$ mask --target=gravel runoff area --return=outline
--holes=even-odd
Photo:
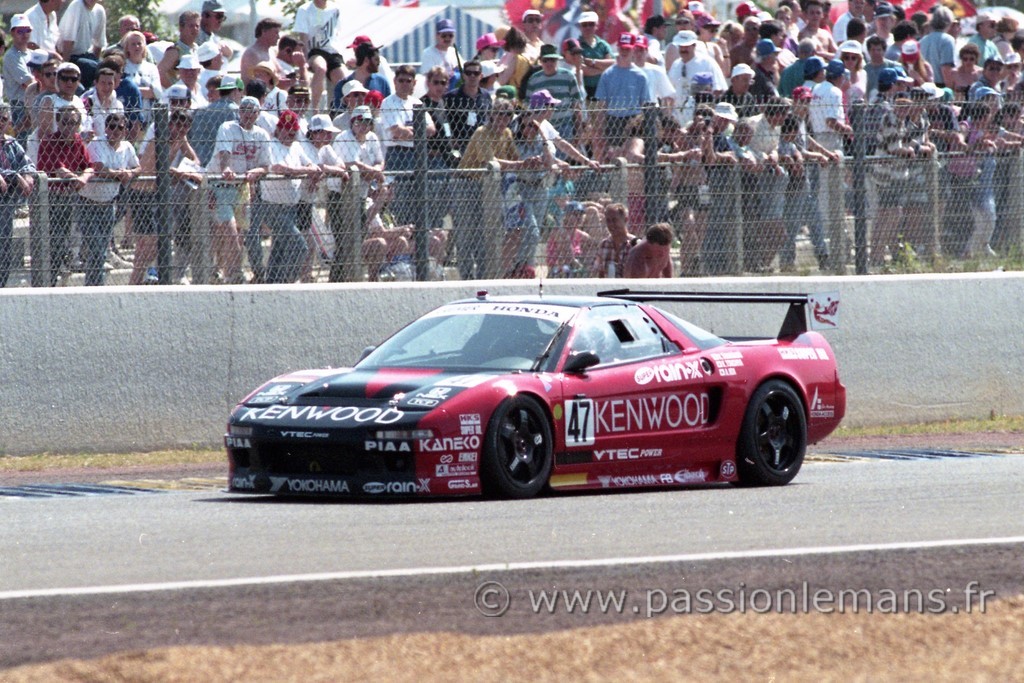
[[[88,661],[64,661],[0,671],[0,681],[54,681],[304,681],[598,681],[760,680],[769,681],[1024,681],[1020,658],[1024,620],[1024,596],[991,603],[988,613],[871,615],[781,614],[681,616],[616,626],[603,626],[515,636],[475,636],[446,633],[418,633],[297,645],[169,648],[119,654]]]
[[[440,631],[407,633],[302,644],[170,647],[120,653],[93,659],[58,661],[0,670],[0,681],[337,681],[341,680],[434,681],[694,680],[877,681],[1024,681],[1019,655],[1024,644],[1024,595],[999,595],[983,613],[823,614],[712,614],[670,617],[536,633],[497,635],[473,635]],[[1024,451],[1024,434],[997,434],[879,437],[826,441],[811,452],[901,447]],[[52,471],[43,476],[50,481],[72,480],[82,475],[66,477]]]

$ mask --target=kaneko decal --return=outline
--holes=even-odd
[[[306,479],[271,476],[271,492],[318,493],[350,493],[349,482],[343,479]]]
[[[675,473],[673,477],[676,483],[683,484],[702,483],[707,481],[707,472],[703,470],[696,470],[692,471],[688,470],[680,470]]]
[[[778,347],[778,351],[782,359],[787,360],[829,360],[828,355],[825,349],[819,348],[804,347],[800,348],[788,347]]]
[[[665,363],[649,367],[638,368],[634,376],[635,382],[639,385],[645,385],[654,380],[660,383],[665,382],[675,382],[700,378],[704,376],[698,361]]]
[[[810,417],[813,419],[829,419],[834,418],[835,413],[833,405],[823,403],[819,396],[818,390],[816,387],[811,401],[810,410]]]
[[[598,476],[597,478],[602,488],[621,487],[653,486],[674,484],[673,474],[665,473],[659,475],[648,474],[642,475],[614,476]]]
[[[238,419],[243,420],[289,420],[328,421],[343,423],[347,422],[362,423],[391,424],[400,420],[405,416],[403,412],[393,408],[364,408],[350,407],[288,406],[275,405],[264,408],[245,408]]]
[[[480,438],[476,436],[471,436],[463,437],[448,437],[420,439],[419,444],[419,451],[424,453],[429,452],[437,452],[466,451],[479,449],[480,445]]]
[[[628,460],[632,460],[648,458],[662,458],[663,450],[659,449],[622,448],[618,449],[595,450],[594,454],[597,461]]]
[[[257,404],[261,404],[274,403],[293,389],[300,385],[296,384],[277,384],[263,390],[249,399],[248,403]]]

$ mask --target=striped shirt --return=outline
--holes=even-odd
[[[580,91],[574,75],[568,69],[558,68],[554,75],[548,76],[543,70],[537,71],[530,75],[525,88],[527,103],[532,94],[543,89],[548,90],[553,97],[561,101],[552,114],[550,121],[559,122],[572,118],[574,111],[580,101]]]

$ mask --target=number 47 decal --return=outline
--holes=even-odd
[[[595,414],[593,408],[593,401],[589,399],[566,400],[565,439],[567,447],[594,445],[595,441]]]

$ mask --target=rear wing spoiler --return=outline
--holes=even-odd
[[[838,328],[839,292],[832,292],[811,294],[797,293],[738,293],[716,292],[676,292],[632,291],[628,289],[598,291],[598,296],[614,298],[643,303],[660,301],[669,302],[738,303],[761,303],[790,304],[777,338],[795,337],[811,329],[818,330]]]

